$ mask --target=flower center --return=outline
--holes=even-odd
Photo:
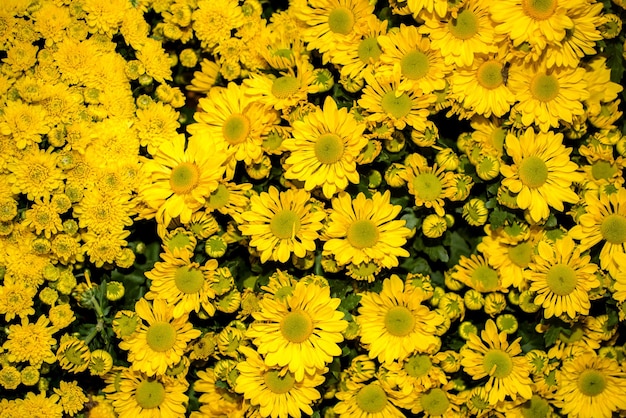
[[[283,76],[276,78],[273,82],[271,89],[272,94],[277,98],[281,99],[285,99],[290,97],[294,94],[299,90],[299,82],[297,78],[292,76]]]
[[[399,119],[409,114],[411,110],[412,106],[412,100],[406,93],[402,93],[400,96],[396,97],[395,89],[384,95],[381,102],[381,107],[386,113],[391,114],[394,118]]]
[[[513,363],[509,354],[499,349],[490,349],[485,355],[483,361],[483,365],[486,372],[491,376],[502,379],[510,375],[513,368]]]
[[[429,67],[429,63],[428,56],[423,52],[419,50],[415,50],[408,53],[401,59],[400,63],[401,73],[406,77],[413,80],[421,79],[423,77],[428,73]]]
[[[337,7],[330,12],[328,19],[328,24],[331,31],[339,34],[346,35],[351,32],[355,22],[353,13],[349,9],[345,7]]]
[[[549,269],[546,276],[546,280],[549,287],[553,293],[560,296],[564,296],[568,295],[575,290],[577,282],[576,272],[569,266],[565,264],[556,264]]]
[[[413,181],[413,185],[416,195],[421,199],[425,201],[431,201],[435,200],[440,197],[443,187],[441,181],[435,174],[431,173],[421,173],[416,175]]]
[[[471,278],[472,282],[478,284],[479,289],[476,290],[487,292],[495,291],[498,287],[499,277],[497,271],[485,265],[481,265],[476,268],[472,271]]]
[[[360,389],[356,396],[356,402],[359,408],[366,413],[375,414],[384,410],[387,404],[387,396],[384,390],[378,384],[370,384]]]
[[[301,226],[299,217],[293,210],[282,210],[275,214],[271,220],[269,226],[272,233],[279,239],[293,239],[300,229]]]
[[[348,242],[354,247],[359,249],[372,247],[379,241],[379,232],[375,223],[370,220],[364,219],[362,220],[358,220],[353,222],[348,229],[347,234]]]
[[[152,409],[161,405],[165,399],[166,392],[164,387],[159,381],[143,381],[137,386],[135,394],[135,400],[140,407],[144,409]]]
[[[600,227],[600,231],[602,236],[608,243],[615,244],[621,244],[626,242],[626,217],[622,215],[618,214],[610,214],[604,218]]]
[[[512,263],[522,268],[527,267],[531,260],[533,249],[533,247],[530,243],[524,242],[511,247],[509,249],[508,255]]]
[[[443,416],[447,410],[450,404],[450,402],[446,394],[442,389],[438,388],[433,388],[422,395],[420,400],[424,411],[428,413],[428,416]]]
[[[204,283],[204,275],[202,271],[196,268],[188,266],[182,266],[177,269],[174,275],[174,280],[177,288],[182,292],[186,294],[190,294],[197,293],[202,287]]]
[[[598,180],[605,179],[609,179],[619,170],[614,165],[606,161],[600,160],[593,164],[591,170],[592,175],[594,179]]]
[[[584,395],[592,397],[600,394],[606,389],[607,383],[605,376],[600,372],[596,370],[591,369],[583,371],[578,379],[578,386],[580,390]]]
[[[372,61],[377,61],[382,53],[382,52],[377,42],[377,37],[369,37],[371,38],[366,38],[361,41],[358,47],[358,56],[361,61],[366,64]]]
[[[245,142],[250,132],[250,122],[248,118],[241,114],[233,114],[228,117],[224,123],[222,129],[222,134],[227,142],[232,145],[236,145]]]
[[[477,79],[480,85],[489,90],[494,89],[498,87],[503,83],[502,70],[502,66],[499,62],[492,60],[482,63],[477,72]]]
[[[558,4],[558,0],[522,0],[522,7],[525,13],[530,17],[536,20],[545,20],[551,17],[554,13],[556,9]]]
[[[530,188],[538,188],[545,184],[548,177],[548,169],[546,164],[539,156],[530,156],[523,159],[518,170],[520,179],[524,185]]]
[[[413,356],[409,358],[404,367],[404,368],[408,375],[417,378],[427,375],[432,366],[432,363],[430,359],[427,355],[422,355],[418,354]]]
[[[75,365],[80,366],[84,365],[87,361],[83,356],[83,352],[80,348],[75,346],[70,346],[64,353],[65,358],[72,364]]]
[[[339,136],[333,133],[326,133],[319,137],[314,146],[314,152],[318,160],[323,164],[333,164],[339,161],[343,155],[344,151],[344,146],[343,142]]]
[[[413,331],[415,324],[415,318],[410,310],[403,306],[396,306],[389,309],[385,316],[384,323],[387,331],[394,336],[403,337],[409,334]]]
[[[170,176],[170,188],[177,194],[186,194],[190,192],[198,185],[200,173],[198,168],[194,163],[184,162],[172,169]]]
[[[531,92],[535,99],[539,100],[543,102],[547,102],[552,100],[558,95],[560,86],[558,80],[555,75],[547,74],[538,74],[532,79],[530,88]]]
[[[164,352],[171,349],[174,345],[176,341],[176,331],[172,325],[167,322],[159,321],[152,324],[148,329],[146,335],[146,340],[149,347],[156,352]]]
[[[208,201],[207,206],[212,209],[218,209],[224,207],[228,203],[230,195],[228,188],[224,185],[220,184],[215,191],[210,194]]]
[[[192,244],[190,237],[183,233],[178,232],[170,238],[167,245],[170,250],[179,249],[183,248],[191,244]]]
[[[477,34],[479,29],[479,23],[478,18],[471,10],[465,9],[458,14],[456,19],[450,19],[448,23],[448,28],[451,34],[455,37],[462,40],[466,40]]]
[[[288,313],[280,322],[280,329],[284,338],[293,343],[301,343],[307,340],[313,331],[313,322],[309,314],[303,311],[299,310]]]
[[[521,413],[524,418],[544,418],[550,416],[550,409],[548,401],[534,394],[531,399],[522,405],[521,406]]]
[[[264,374],[264,381],[269,390],[276,394],[284,394],[290,391],[294,387],[295,381],[294,375],[292,373],[288,372],[281,376],[279,371],[275,370],[271,370]]]

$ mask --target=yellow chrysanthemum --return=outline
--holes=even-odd
[[[437,327],[441,325],[443,318],[421,303],[426,297],[422,290],[402,281],[398,276],[393,275],[383,281],[381,293],[367,292],[363,294],[360,302],[359,313],[355,319],[359,326],[360,341],[367,347],[369,358],[378,358],[379,362],[390,363],[397,360],[402,361],[416,352],[427,352],[438,346],[439,340],[435,334]]]
[[[48,133],[50,129],[47,113],[43,107],[39,105],[33,105],[19,101],[9,101],[4,107],[4,112],[0,120],[0,133],[11,137],[19,149],[23,149],[29,146],[36,145],[42,141],[42,136]]]
[[[33,286],[29,286],[21,280],[18,280],[13,277],[5,277],[3,281],[3,285],[0,285],[0,315],[4,314],[6,324],[18,315],[22,319],[27,319],[29,315],[36,314],[33,308],[34,298],[37,292],[37,288]]]
[[[486,293],[504,290],[501,277],[497,270],[490,266],[487,261],[483,256],[473,254],[469,257],[465,256],[461,256],[457,265],[451,273],[451,277],[469,287],[482,293]]]
[[[60,397],[59,404],[63,407],[63,411],[70,416],[74,416],[78,412],[83,409],[88,400],[88,399],[83,390],[76,381],[69,382],[61,381],[58,388],[54,388],[54,392]]]
[[[141,146],[146,146],[150,154],[156,154],[161,144],[174,140],[179,135],[177,130],[180,126],[178,119],[181,115],[170,105],[165,103],[152,101],[144,108],[138,108],[136,111],[136,118],[134,123]]]
[[[562,366],[557,372],[558,389],[555,395],[555,404],[561,408],[561,412],[572,418],[609,418],[614,416],[614,412],[626,409],[626,379],[616,359],[598,356],[592,351],[588,351],[582,355],[565,361]]]
[[[330,297],[330,288],[298,281],[291,293],[282,300],[266,297],[259,302],[260,310],[251,314],[255,320],[248,329],[247,335],[257,347],[257,351],[265,357],[265,363],[271,367],[287,367],[289,372],[293,373],[296,381],[302,381],[306,373],[314,374],[332,361],[333,357],[341,354],[341,349],[338,344],[344,339],[342,333],[349,324],[343,319],[344,315],[338,308],[340,299]]]
[[[231,416],[242,416],[244,410],[248,409],[249,405],[243,402],[241,395],[235,393],[224,387],[220,383],[212,367],[205,370],[201,370],[197,372],[198,377],[193,386],[195,392],[200,394],[198,401],[200,402],[199,415],[195,416],[193,411],[190,417],[199,418],[209,416],[218,416],[222,415]]]
[[[519,397],[529,400],[532,396],[532,382],[529,376],[530,369],[527,359],[520,355],[522,351],[520,345],[521,336],[509,344],[505,332],[498,333],[496,324],[489,318],[480,338],[475,334],[470,334],[468,342],[460,350],[461,364],[465,372],[469,374],[475,380],[488,377],[488,381],[484,384],[485,390],[488,394],[488,402],[492,405],[504,400],[508,396],[515,400]]]
[[[165,374],[167,368],[173,366],[179,362],[187,347],[187,343],[201,335],[201,331],[193,328],[192,324],[188,321],[188,315],[184,314],[177,318],[173,317],[174,306],[169,306],[165,300],[160,299],[154,300],[151,306],[147,300],[142,298],[135,304],[135,310],[138,316],[143,320],[139,330],[119,343],[120,349],[129,350],[128,359],[131,364],[132,369],[143,372],[150,376]]]
[[[102,234],[123,229],[127,226],[133,225],[131,217],[134,215],[134,205],[130,202],[131,196],[118,192],[106,192],[101,189],[93,189],[87,189],[83,197],[79,203],[73,206],[73,216],[78,219],[80,228],[87,228],[91,231],[98,234]]]
[[[219,42],[226,40],[231,37],[231,31],[242,26],[245,22],[241,7],[237,0],[200,0],[194,9],[192,17],[194,33],[201,42],[203,47],[209,51],[215,48]]]
[[[349,183],[358,183],[360,179],[357,169],[357,158],[362,150],[367,144],[367,138],[363,136],[365,125],[357,121],[352,113],[345,108],[338,109],[337,104],[331,97],[327,97],[324,102],[323,108],[315,108],[302,119],[294,122],[292,136],[283,141],[283,146],[291,153],[285,161],[285,177],[289,179],[296,179],[304,182],[304,188],[309,191],[320,185],[324,195],[328,198],[345,189]]]
[[[405,225],[405,221],[396,219],[402,208],[398,205],[390,204],[390,192],[386,191],[383,195],[377,192],[370,199],[360,192],[354,200],[349,194],[343,193],[332,200],[332,209],[329,215],[329,220],[325,233],[325,241],[323,255],[333,255],[338,265],[369,263],[372,262],[387,268],[398,266],[398,257],[406,257],[410,255],[403,246],[411,232]]]
[[[244,398],[249,399],[251,405],[259,407],[261,417],[284,418],[291,417],[300,418],[303,413],[310,415],[314,412],[310,406],[321,397],[320,392],[314,388],[324,383],[324,376],[318,373],[312,374],[305,373],[301,380],[296,380],[295,375],[289,371],[285,372],[278,368],[268,367],[258,353],[250,347],[241,347],[240,351],[246,356],[246,360],[237,364],[238,375],[236,381],[235,391],[243,394]]]
[[[275,260],[283,263],[287,261],[292,253],[301,258],[305,256],[307,252],[315,250],[317,240],[319,236],[318,232],[322,227],[322,222],[326,216],[323,210],[314,210],[310,202],[310,194],[303,189],[290,189],[284,192],[280,192],[274,186],[270,186],[268,191],[251,197],[249,210],[241,214],[242,222],[239,226],[241,233],[251,237],[249,245],[260,252],[261,262]]]
[[[379,381],[367,382],[357,381],[350,379],[340,385],[340,389],[335,395],[339,402],[334,406],[333,411],[337,414],[339,418],[402,418],[405,416],[394,404],[398,397],[389,386]]]
[[[512,192],[517,193],[516,200],[519,207],[527,210],[531,220],[538,223],[549,216],[551,207],[559,211],[564,211],[564,202],[574,203],[578,201],[579,197],[572,189],[572,183],[583,181],[582,173],[577,172],[579,166],[568,158],[571,150],[563,145],[563,135],[559,133],[535,133],[532,128],[528,128],[519,138],[513,134],[508,134],[506,138],[506,151],[513,161],[513,165],[502,165],[501,172],[504,177],[502,184]]]
[[[539,241],[537,248],[537,255],[529,265],[528,277],[530,284],[530,291],[536,292],[534,303],[544,308],[544,318],[565,314],[573,320],[578,314],[587,315],[591,306],[589,296],[590,290],[601,285],[595,274],[598,268],[596,264],[590,262],[591,258],[589,255],[582,255],[579,247],[575,247],[574,241],[568,235],[551,245],[545,241]]]
[[[4,342],[3,347],[7,352],[9,361],[16,362],[29,362],[32,366],[40,367],[43,362],[51,364],[57,359],[51,349],[57,340],[51,336],[56,330],[50,326],[50,322],[46,316],[41,315],[35,323],[30,323],[27,318],[21,320],[21,324],[17,324],[8,326],[8,336],[6,341]]]
[[[145,160],[142,169],[146,179],[139,192],[140,198],[150,207],[156,211],[156,219],[167,226],[172,218],[179,217],[182,223],[189,223],[192,213],[202,208],[208,195],[217,188],[225,169],[223,164],[226,158],[226,154],[221,148],[209,148],[206,142],[196,138],[191,138],[185,148],[185,136],[179,136],[172,142],[163,144],[152,160]]]
[[[444,199],[449,199],[453,197],[454,189],[454,174],[439,167],[435,164],[432,166],[410,164],[405,171],[408,190],[410,194],[414,196],[415,202],[415,206],[423,206],[434,209],[437,214],[442,217],[445,215],[444,205],[445,205]]]
[[[56,191],[60,190],[63,186],[64,174],[57,164],[58,159],[58,155],[51,150],[53,149],[43,150],[36,147],[30,147],[18,157],[8,163],[8,167],[10,172],[8,180],[12,185],[12,192],[25,194],[29,200],[34,200],[37,198],[47,199]]]
[[[18,410],[19,416],[34,418],[59,418],[63,417],[63,409],[62,405],[58,403],[60,397],[56,394],[51,394],[50,396],[46,396],[45,392],[37,394],[28,391],[23,401],[19,403]]]

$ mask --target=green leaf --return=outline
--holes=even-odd
[[[443,245],[439,245],[432,247],[424,247],[423,252],[428,255],[431,261],[441,261],[445,263],[449,261],[449,257],[448,253],[446,249]]]

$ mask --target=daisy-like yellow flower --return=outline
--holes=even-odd
[[[456,14],[442,19],[434,15],[426,16],[424,25],[419,28],[420,33],[428,34],[431,41],[431,48],[440,50],[446,65],[471,66],[476,54],[492,54],[498,51],[494,39],[495,35],[493,23],[490,18],[486,4],[479,0],[468,0]]]
[[[553,245],[541,240],[537,246],[537,255],[529,265],[528,278],[530,282],[530,291],[536,292],[534,303],[544,308],[544,318],[565,314],[573,320],[579,314],[585,315],[589,313],[590,306],[589,294],[590,290],[601,285],[595,274],[598,269],[597,265],[590,262],[591,256],[581,254],[580,247],[576,247],[572,237],[566,236],[556,241]]]
[[[536,125],[542,132],[546,132],[551,128],[557,128],[564,122],[572,123],[575,116],[584,115],[583,103],[589,96],[585,80],[585,69],[578,67],[573,68],[563,67],[547,67],[544,61],[536,65],[513,65],[509,71],[508,85],[518,101],[513,108],[520,114],[522,125],[527,126]]]
[[[247,335],[257,347],[257,351],[265,357],[265,363],[270,367],[286,367],[294,376],[296,381],[302,381],[306,373],[314,374],[332,361],[333,357],[341,354],[341,349],[338,344],[343,340],[342,332],[347,328],[348,322],[343,319],[344,314],[337,309],[341,299],[330,297],[330,287],[321,287],[317,284],[298,282],[291,293],[281,300],[267,296],[259,302],[260,310],[251,314],[255,320],[248,329]]]
[[[445,17],[448,11],[448,6],[449,2],[446,0],[407,0],[406,5],[408,8],[408,12],[413,14],[414,17],[419,18],[425,16],[434,14],[438,17],[441,18]]]
[[[206,201],[207,196],[218,187],[219,182],[225,170],[224,162],[227,156],[222,148],[215,147],[211,148],[206,142],[196,138],[191,138],[185,148],[185,137],[181,135],[171,142],[162,144],[154,158],[144,160],[142,171],[145,177],[144,183],[139,190],[139,195],[142,201],[151,208],[156,210],[156,217],[159,222],[167,226],[172,218],[179,217],[181,222],[186,223],[190,221],[192,213],[202,208]]]
[[[409,164],[405,172],[408,190],[410,194],[414,196],[415,202],[415,206],[424,206],[432,209],[441,217],[445,216],[444,205],[444,199],[449,199],[453,197],[454,191],[454,174],[439,167],[435,164],[431,166],[419,164]]]
[[[491,266],[483,256],[473,254],[469,257],[465,256],[461,256],[457,265],[451,273],[451,277],[469,287],[482,293],[486,293],[504,290],[502,284],[502,280],[497,270]]]
[[[314,414],[311,405],[322,396],[315,388],[324,382],[324,377],[321,373],[310,374],[306,373],[301,380],[296,380],[295,375],[289,371],[284,372],[279,368],[268,367],[264,362],[262,357],[253,349],[249,347],[240,347],[240,351],[245,355],[246,360],[237,364],[238,375],[236,381],[235,391],[243,394],[244,398],[249,399],[251,405],[259,407],[260,415],[264,417],[281,418],[293,417],[300,418],[303,412],[308,415]]]
[[[592,351],[588,351],[581,355],[564,361],[562,367],[557,372],[558,389],[555,398],[555,404],[561,408],[561,412],[572,418],[609,418],[614,416],[614,412],[626,409],[626,380],[622,369],[614,358],[600,357]]]
[[[508,344],[506,332],[498,333],[495,322],[489,318],[480,338],[475,334],[470,334],[468,342],[460,350],[461,364],[465,372],[469,374],[475,380],[488,377],[488,381],[484,384],[485,390],[488,394],[488,402],[492,405],[504,400],[508,396],[515,400],[519,397],[529,400],[532,396],[532,382],[529,377],[530,367],[526,358],[521,356],[520,337]]]
[[[357,157],[368,142],[367,138],[363,135],[365,124],[357,121],[352,113],[345,108],[338,109],[336,102],[330,96],[325,99],[323,108],[316,108],[309,113],[301,120],[294,121],[292,136],[283,141],[283,146],[291,153],[285,161],[285,177],[289,179],[296,179],[304,182],[304,188],[308,191],[320,186],[325,197],[330,198],[347,187],[349,183],[358,183],[360,179],[357,169]]]
[[[274,186],[270,186],[268,191],[251,197],[249,210],[241,214],[242,223],[238,227],[242,234],[251,237],[249,245],[255,248],[260,254],[261,262],[264,263],[269,260],[275,260],[283,263],[287,261],[292,253],[301,258],[305,256],[307,251],[314,251],[321,227],[326,216],[323,210],[313,210],[313,206],[310,202],[311,196],[307,191],[300,189],[290,189],[284,192],[280,192]]]
[[[566,148],[563,144],[563,135],[559,132],[535,133],[532,127],[528,129],[518,137],[513,134],[508,134],[505,141],[506,153],[513,159],[513,165],[501,165],[501,174],[505,177],[502,181],[502,185],[506,187],[512,192],[517,194],[516,201],[519,207],[526,210],[532,221],[537,223],[549,216],[551,207],[559,211],[564,211],[564,202],[574,203],[578,201],[579,197],[572,189],[572,183],[581,182],[584,178],[583,174],[577,171],[579,166],[568,158],[572,148]]]
[[[616,254],[626,254],[626,189],[620,187],[617,192],[610,194],[593,191],[586,193],[584,197],[585,211],[578,219],[578,224],[570,230],[570,235],[575,239],[580,240],[580,250],[584,251],[603,242],[600,254],[600,265],[602,269],[608,270],[611,275],[615,277],[621,269],[622,265],[616,260]]]
[[[384,80],[372,74],[365,74],[364,78],[366,82],[362,95],[357,104],[364,109],[366,121],[373,124],[382,124],[390,128],[403,129],[408,125],[421,133],[427,130],[427,118],[430,113],[429,107],[436,101],[436,96],[432,94],[425,94],[421,92],[400,90],[401,73],[395,72],[392,79]]]
[[[335,395],[339,402],[334,406],[333,411],[337,414],[339,418],[351,418],[355,417],[364,418],[402,418],[405,416],[394,404],[397,397],[388,386],[377,380],[368,383],[360,380],[350,379],[344,383],[339,385],[340,389]]]
[[[209,416],[242,416],[244,410],[248,410],[249,404],[242,402],[242,396],[231,391],[221,385],[212,368],[198,371],[198,380],[195,381],[193,387],[196,394],[199,394],[198,399],[200,406],[198,414],[192,412],[190,417],[199,418]]]
[[[338,265],[368,263],[372,262],[387,268],[398,266],[398,256],[403,257],[409,256],[408,252],[403,246],[411,232],[405,225],[405,221],[395,219],[403,207],[390,203],[390,192],[386,191],[383,195],[377,192],[370,199],[360,192],[354,200],[349,194],[343,193],[333,200],[325,235],[326,241],[323,250],[323,255],[333,255]]]
[[[268,134],[272,128],[278,121],[278,112],[268,110],[250,96],[245,94],[246,88],[230,82],[226,88],[214,87],[205,98],[201,98],[199,102],[200,110],[193,115],[197,123],[189,125],[187,130],[194,136],[199,136],[212,147],[223,148],[230,158],[250,164],[260,159],[263,153],[262,145],[264,136]]]
[[[379,362],[389,363],[396,361],[402,361],[416,352],[428,352],[439,344],[439,339],[435,334],[437,327],[442,324],[443,318],[421,303],[426,297],[422,290],[402,281],[397,275],[393,275],[383,281],[381,293],[367,292],[363,294],[360,302],[359,313],[355,318],[359,326],[360,341],[368,350],[369,358],[378,358]]]
[[[146,299],[142,298],[135,305],[135,310],[142,322],[139,330],[119,343],[120,349],[129,350],[128,359],[133,370],[140,371],[150,376],[163,375],[168,368],[178,363],[183,355],[187,347],[187,343],[201,335],[201,331],[193,328],[192,324],[188,321],[188,315],[184,314],[177,318],[173,316],[174,306],[169,306],[163,298],[154,300],[152,306]]]

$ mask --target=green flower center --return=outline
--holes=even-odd
[[[359,408],[366,413],[373,414],[379,413],[384,410],[387,405],[387,396],[384,390],[378,385],[372,383],[360,389],[356,396],[356,402]]]
[[[539,156],[530,156],[523,159],[519,166],[519,170],[518,170],[520,179],[524,185],[530,188],[538,188],[545,184],[548,177],[548,169],[546,164]]]
[[[250,122],[248,118],[241,114],[234,114],[229,116],[223,124],[222,131],[224,138],[229,144],[236,145],[245,142],[250,132]]]
[[[558,4],[558,0],[522,0],[522,7],[526,15],[536,20],[545,20],[549,18],[554,14]]]
[[[443,189],[442,183],[438,176],[432,173],[421,173],[416,175],[413,181],[413,187],[418,198],[424,201],[433,201],[440,197]]]
[[[308,313],[299,310],[297,311],[293,311],[287,314],[280,322],[280,331],[284,338],[293,343],[301,343],[307,340],[312,333],[314,328],[312,319]]]
[[[230,193],[227,187],[223,184],[219,184],[216,190],[212,192],[208,199],[207,206],[211,209],[218,209],[223,207],[229,202]]]
[[[395,89],[386,93],[383,97],[381,102],[381,106],[384,111],[392,116],[397,119],[401,119],[410,113],[413,105],[412,100],[406,93],[402,93],[400,96],[396,97]]]
[[[530,89],[533,96],[536,99],[543,102],[547,102],[552,100],[558,96],[560,86],[558,80],[555,75],[547,74],[538,74],[532,79]]]
[[[429,67],[429,60],[427,55],[423,52],[419,50],[415,50],[408,53],[401,59],[400,64],[401,74],[409,79],[414,80],[420,79],[428,73]]]
[[[479,291],[489,292],[494,291],[498,288],[499,278],[497,271],[486,265],[480,265],[473,270],[471,274],[471,281],[477,285]]]
[[[502,65],[496,61],[492,60],[482,63],[477,72],[477,79],[480,85],[489,90],[494,89],[498,87],[503,83],[502,70]]]
[[[130,316],[122,315],[120,318],[115,320],[114,323],[119,333],[120,337],[125,337],[129,336],[136,331],[138,325],[138,321],[136,316]]]
[[[531,260],[533,251],[533,247],[529,242],[524,242],[511,247],[510,247],[508,252],[509,258],[513,264],[517,266],[522,268],[527,267]]]
[[[156,408],[164,402],[166,393],[164,386],[159,381],[144,381],[137,385],[135,396],[135,400],[140,407],[144,409],[151,409]]]
[[[600,227],[600,231],[602,236],[608,243],[617,245],[626,242],[626,219],[623,215],[617,214],[610,214],[604,218]]]
[[[182,292],[186,294],[193,294],[198,292],[202,287],[205,281],[203,272],[199,269],[189,266],[182,266],[175,271],[174,280],[176,287]]]
[[[192,243],[189,236],[184,233],[180,232],[172,236],[169,240],[167,244],[167,245],[170,250],[183,248],[191,244],[193,244]]]
[[[562,296],[567,296],[575,290],[577,283],[576,271],[571,267],[565,264],[556,264],[550,268],[546,275],[546,279],[548,286],[555,295]]]
[[[605,389],[607,385],[607,381],[605,375],[599,371],[590,369],[582,372],[579,377],[577,382],[579,390],[585,395],[591,397],[596,396],[602,393]]]
[[[352,246],[359,249],[372,247],[379,241],[379,232],[378,228],[374,222],[367,219],[354,221],[349,227],[347,233],[347,240]]]
[[[346,35],[352,31],[355,21],[352,11],[345,7],[337,7],[330,12],[328,19],[328,24],[331,31],[339,34]]]
[[[385,316],[384,323],[387,331],[394,336],[403,337],[409,334],[414,330],[415,324],[415,317],[409,309],[403,306],[396,306],[389,309]]]
[[[272,233],[279,239],[293,239],[300,229],[301,226],[300,219],[296,212],[287,209],[277,212],[271,220],[269,226]]]
[[[366,38],[361,41],[358,47],[358,56],[361,61],[366,64],[372,61],[377,61],[382,53],[377,41],[377,37],[369,37],[371,38]]]
[[[82,346],[81,347],[71,346],[63,353],[65,358],[73,365],[80,366],[84,365],[87,361],[84,357],[86,350],[81,350]]]
[[[427,412],[429,416],[442,416],[447,410],[450,404],[450,402],[446,393],[446,392],[439,388],[433,388],[421,396],[420,401],[423,408],[425,412]]]
[[[314,152],[318,160],[323,164],[334,164],[340,160],[344,153],[344,144],[341,138],[337,135],[333,133],[328,133],[321,135],[315,143],[314,148]]]
[[[513,362],[509,354],[499,349],[490,349],[485,355],[483,361],[484,370],[491,376],[501,379],[509,376],[513,369]]]
[[[617,167],[610,163],[609,162],[600,160],[594,163],[591,168],[591,172],[594,179],[598,180],[605,179],[609,179],[618,171]]]
[[[417,378],[427,375],[433,365],[429,357],[430,356],[418,354],[411,357],[408,360],[405,364],[404,368],[408,375]]]
[[[292,373],[288,372],[281,376],[279,371],[275,370],[271,370],[264,374],[264,381],[269,390],[276,394],[284,394],[290,391],[294,387],[295,381],[294,375]]]
[[[448,28],[451,34],[458,39],[465,40],[469,39],[478,33],[479,25],[478,17],[471,10],[465,9],[458,14],[456,19],[450,19],[448,23]]]
[[[276,78],[273,82],[271,89],[272,94],[277,98],[281,99],[285,99],[290,97],[296,93],[299,90],[300,84],[297,78],[292,76],[283,76]]]
[[[550,409],[548,401],[534,394],[531,399],[526,402],[520,407],[521,413],[524,418],[547,418],[550,413]]]
[[[167,322],[159,321],[154,323],[147,329],[146,338],[147,344],[153,351],[160,352],[164,352],[170,350],[174,345],[176,341],[176,331],[172,325]]]
[[[187,162],[183,162],[172,169],[169,182],[170,184],[170,188],[177,194],[186,194],[190,192],[198,185],[200,174],[198,167],[195,164]]]

